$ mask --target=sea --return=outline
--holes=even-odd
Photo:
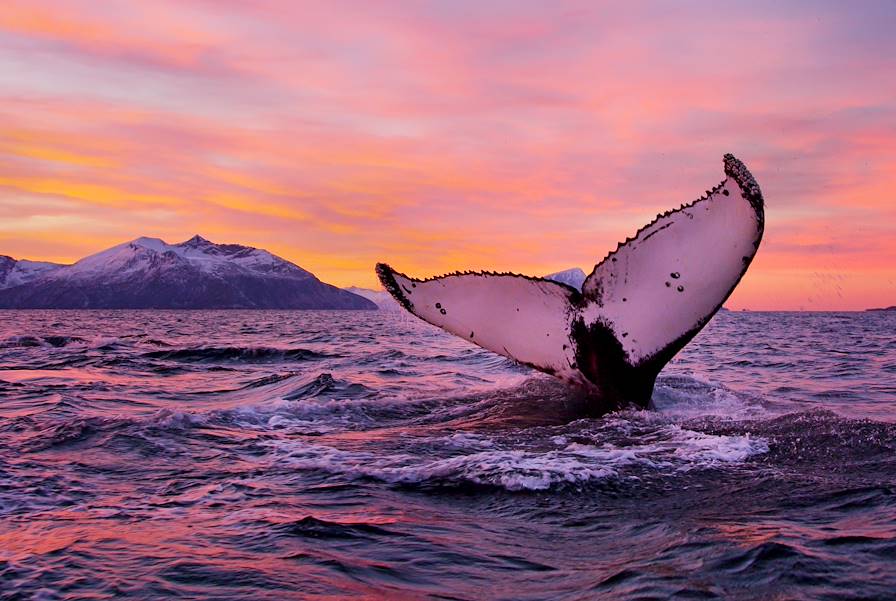
[[[380,311],[0,311],[0,599],[390,599],[399,600],[760,599],[841,600],[896,599],[896,312],[800,313],[722,312],[661,372],[649,410],[630,409],[595,418],[582,397],[558,382],[401,313]]]

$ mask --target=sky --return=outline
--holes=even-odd
[[[180,243],[197,233],[213,241],[259,246],[295,262],[331,284],[376,287],[373,265],[382,260],[411,275],[428,276],[464,268],[539,274],[577,266],[587,272],[618,244],[661,212],[695,199],[723,179],[722,154],[732,151],[750,167],[766,197],[766,236],[753,264],[727,305],[735,309],[849,310],[896,304],[896,2],[546,2],[467,0],[424,2],[249,0],[3,0],[0,17],[0,255],[66,262],[143,235]]]

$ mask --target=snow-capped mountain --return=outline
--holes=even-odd
[[[562,271],[543,276],[544,278],[566,284],[580,291],[587,276],[582,269],[576,267]]]
[[[389,293],[384,290],[375,290],[352,286],[343,289],[349,292],[365,298],[375,303],[380,310],[389,311],[394,311],[400,308],[398,303]]]
[[[64,265],[54,263],[23,260],[16,260],[11,257],[4,255],[0,255],[0,290],[27,283],[50,272],[62,267]]]
[[[261,249],[233,244],[215,244],[198,235],[185,242],[171,245],[157,238],[139,238],[87,257],[71,265],[49,269],[33,278],[0,290],[0,308],[203,308],[300,309],[376,309],[375,303],[320,281],[311,273],[292,263]]]

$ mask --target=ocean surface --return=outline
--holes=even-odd
[[[629,410],[596,419],[585,417],[583,402],[559,383],[400,313],[372,312],[0,311],[0,599],[623,599],[896,599],[896,313],[721,313],[660,375],[651,411]]]

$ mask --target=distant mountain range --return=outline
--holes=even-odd
[[[21,285],[57,269],[64,266],[55,263],[31,261],[27,260],[16,260],[8,256],[0,255],[0,290]]]
[[[178,244],[169,244],[157,238],[141,237],[87,257],[71,265],[16,259],[0,254],[0,309],[34,308],[57,309],[150,309],[359,309],[395,311],[400,306],[386,291],[355,287],[339,288],[321,281],[310,272],[265,250],[236,244],[216,244],[198,236]],[[581,290],[587,273],[575,267],[543,276]],[[895,305],[866,311],[896,311]]]
[[[368,299],[323,282],[304,269],[264,250],[235,244],[215,244],[198,235],[179,244],[169,244],[159,239],[146,237],[127,242],[67,265],[19,260],[0,255],[0,308],[68,308],[91,309],[127,308],[192,309],[377,309],[376,304]]]

